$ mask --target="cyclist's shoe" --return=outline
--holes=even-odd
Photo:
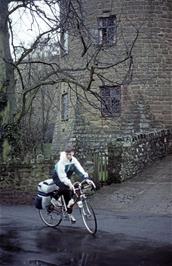
[[[75,223],[76,221],[75,217],[71,214],[67,214],[69,215],[69,220],[70,218],[71,223]]]

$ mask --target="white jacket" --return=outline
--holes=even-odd
[[[70,177],[74,171],[77,174],[83,179],[88,177],[88,173],[86,172],[85,171],[77,159],[76,159],[73,155],[71,160],[69,160],[67,159],[66,154],[65,152],[61,152],[60,155],[60,160],[56,163],[55,168],[55,170],[57,174],[60,181],[71,188],[72,188],[72,183],[70,179]]]

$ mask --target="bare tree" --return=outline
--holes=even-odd
[[[104,96],[94,90],[94,83],[97,79],[102,86],[107,82],[111,85],[123,85],[128,83],[132,80],[133,66],[133,49],[139,34],[139,29],[133,27],[133,34],[130,41],[124,39],[121,30],[120,39],[123,43],[119,50],[107,52],[105,48],[106,40],[110,45],[114,45],[117,40],[116,32],[119,22],[115,16],[111,17],[110,26],[104,30],[101,26],[98,32],[87,24],[84,15],[84,8],[80,0],[41,0],[43,1],[35,0],[3,0],[0,9],[0,61],[1,65],[0,72],[0,104],[1,120],[0,118],[1,136],[1,149],[3,149],[5,141],[8,147],[7,142],[14,148],[17,142],[17,137],[10,137],[14,134],[14,130],[21,130],[22,122],[23,117],[31,111],[32,114],[32,105],[40,90],[39,88],[56,86],[62,82],[68,84],[79,98],[95,108],[100,109],[100,102],[110,112],[109,108],[104,100]],[[29,13],[31,17],[31,29],[37,24],[38,33],[34,40],[31,41],[30,46],[22,44],[16,46],[14,36],[12,16],[18,10],[22,10]],[[71,39],[77,39],[80,49],[77,53],[77,58],[74,65],[73,58],[69,58],[69,64],[65,64],[65,56],[66,52],[65,41],[65,34],[69,34]],[[20,104],[16,105],[15,94],[15,89],[20,95]],[[106,74],[111,71],[116,72],[116,77],[112,79]],[[13,50],[13,60],[10,52],[9,33],[11,36],[11,46]],[[44,111],[42,108],[42,126],[44,127],[45,123]],[[16,153],[17,149],[11,149],[11,153]],[[41,23],[44,23],[45,29],[41,29]],[[102,52],[107,56],[102,59]],[[44,94],[40,97],[44,102]],[[7,147],[5,153],[10,153]],[[86,76],[87,80],[80,78]],[[18,153],[20,153],[20,148],[18,148]],[[88,95],[91,95],[91,101]],[[120,74],[121,67],[123,69]],[[44,108],[44,103],[41,107]]]

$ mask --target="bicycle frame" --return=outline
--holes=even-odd
[[[78,189],[79,191],[78,195],[77,192],[73,194],[77,197],[76,198],[73,204],[72,203],[72,207],[78,203],[78,202],[84,200],[82,199],[86,199],[86,197],[84,193],[82,192],[81,188]],[[64,195],[61,195],[59,198],[62,204],[63,210],[64,208],[63,212],[64,210],[66,214],[68,214],[67,211],[67,207],[64,197]],[[79,205],[78,207],[80,207]]]

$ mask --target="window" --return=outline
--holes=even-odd
[[[68,93],[66,93],[62,95],[61,108],[61,116],[62,120],[68,120],[69,109],[67,108],[69,108],[68,99]]]
[[[63,55],[68,54],[68,39],[69,35],[68,37],[68,31],[63,31],[62,30],[60,39],[61,47],[61,54]]]
[[[101,112],[102,116],[111,117],[118,115],[121,113],[121,91],[120,86],[102,86],[101,88],[100,86],[101,104]]]
[[[106,45],[111,45],[115,43],[116,41],[116,16],[114,15],[112,16],[106,17],[102,17],[98,18],[98,32],[99,44]]]

